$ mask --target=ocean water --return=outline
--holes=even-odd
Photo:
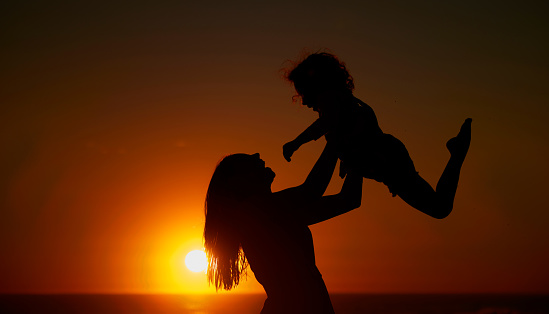
[[[37,313],[118,314],[154,314],[158,313],[169,314],[214,314],[236,314],[259,313],[266,296],[258,294],[245,295],[235,294],[209,295],[76,295],[0,295],[0,314]],[[331,296],[335,311],[339,314],[363,313],[372,314],[549,314],[549,295],[409,295],[335,294]]]

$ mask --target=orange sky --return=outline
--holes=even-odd
[[[312,111],[291,102],[292,89],[279,75],[285,60],[298,58],[304,49],[328,48],[346,62],[355,79],[356,95],[374,108],[382,129],[404,141],[421,175],[434,185],[447,161],[446,140],[455,135],[465,117],[473,117],[473,142],[463,170],[453,213],[442,222],[421,214],[390,195],[384,185],[366,180],[361,209],[312,227],[318,264],[330,292],[526,292],[549,293],[549,213],[544,196],[549,189],[549,151],[548,38],[547,4],[504,4],[500,1],[449,5],[429,0],[418,6],[402,1],[381,4],[317,1],[307,5],[284,1],[268,5],[251,2],[156,3],[152,4],[74,4],[30,3],[6,5],[1,14],[0,127],[0,292],[209,293],[204,274],[191,273],[183,267],[184,254],[201,246],[204,194],[216,162],[224,155],[237,152],[259,153],[277,174],[274,191],[302,183],[322,148],[322,141],[304,146],[288,164],[282,157],[282,144],[294,137],[316,118]],[[236,289],[234,293],[263,291],[253,278]],[[329,191],[336,192],[342,181],[335,179]]]

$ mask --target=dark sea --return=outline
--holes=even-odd
[[[114,314],[161,313],[165,314],[186,313],[202,314],[219,313],[236,314],[259,313],[262,307],[265,297],[261,294],[242,295],[238,294],[204,295],[96,295],[86,294],[64,295],[6,295],[0,295],[0,313],[4,314],[29,313],[51,313]],[[411,294],[393,295],[384,294],[380,295],[368,294],[335,294],[330,296],[337,314],[359,313],[380,314],[517,314],[549,314],[549,295],[490,295],[486,294],[466,295],[415,295]]]

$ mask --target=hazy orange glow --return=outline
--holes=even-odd
[[[454,211],[446,220],[435,220],[410,208],[378,182],[365,181],[363,206],[348,214],[312,227],[318,266],[330,292],[549,292],[549,231],[546,199],[549,173],[549,111],[547,45],[548,20],[535,5],[489,6],[435,2],[421,5],[405,1],[394,5],[364,2],[342,5],[331,3],[312,7],[282,0],[276,5],[218,3],[135,4],[131,6],[71,4],[62,8],[49,4],[13,4],[4,11],[5,38],[2,49],[0,133],[0,293],[214,293],[203,272],[193,273],[184,266],[185,254],[202,247],[203,203],[210,177],[220,157],[235,152],[258,153],[276,173],[273,191],[301,184],[321,151],[323,140],[303,146],[288,164],[282,157],[282,144],[296,136],[317,117],[312,111],[290,101],[294,91],[279,75],[285,60],[296,58],[304,47],[312,51],[327,47],[345,61],[355,79],[356,95],[374,108],[382,129],[405,142],[418,171],[434,185],[448,158],[444,143],[455,134],[466,117],[473,117],[473,142],[463,169]],[[262,292],[251,271],[249,277],[233,293]],[[335,193],[343,182],[336,177],[328,190]]]

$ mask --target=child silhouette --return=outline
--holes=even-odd
[[[286,79],[292,83],[303,104],[319,113],[319,118],[297,137],[283,146],[283,154],[286,160],[290,161],[293,154],[301,145],[324,136],[328,142],[333,142],[337,148],[338,156],[341,161],[340,176],[345,177],[345,168],[349,167],[358,172],[364,177],[384,183],[392,194],[400,197],[411,206],[426,214],[439,219],[447,217],[452,210],[461,168],[469,148],[471,137],[471,118],[466,119],[457,136],[449,140],[446,145],[451,156],[438,182],[435,190],[418,174],[404,144],[392,135],[384,133],[379,126],[373,109],[365,103],[353,96],[354,83],[344,64],[335,55],[327,53],[314,53],[307,57],[286,74]]]

